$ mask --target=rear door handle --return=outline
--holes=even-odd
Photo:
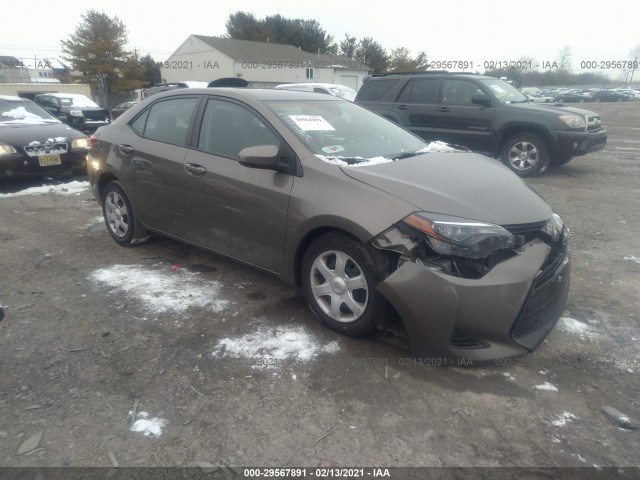
[[[446,113],[450,112],[450,111],[449,107],[439,107],[438,110],[440,112],[442,112]]]
[[[133,153],[135,151],[133,147],[129,145],[123,144],[122,144],[118,146],[120,152],[124,155],[129,155]]]
[[[200,165],[189,163],[185,164],[184,163],[184,168],[187,173],[194,176],[199,176],[203,175],[207,172],[206,168]]]

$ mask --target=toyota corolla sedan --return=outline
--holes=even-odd
[[[62,172],[84,173],[86,169],[86,155],[89,149],[89,139],[82,133],[73,129],[59,121],[42,108],[30,100],[12,96],[0,96],[0,180],[39,176],[47,176]]]
[[[570,255],[567,228],[546,202],[507,168],[484,156],[466,152],[445,153],[389,121],[353,103],[328,95],[279,90],[217,88],[176,90],[156,95],[127,111],[112,124],[97,130],[87,159],[90,181],[97,200],[101,203],[108,230],[114,240],[125,247],[138,243],[151,233],[172,238],[236,260],[272,274],[293,285],[301,285],[312,312],[329,328],[358,337],[388,326],[391,319],[400,317],[413,354],[443,364],[449,361],[487,361],[532,352],[551,331],[565,307],[569,288]]]

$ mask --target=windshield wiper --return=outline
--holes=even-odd
[[[405,152],[397,155],[393,155],[391,158],[395,160],[399,160],[408,158],[422,154],[417,151],[414,152]],[[424,153],[426,152],[421,152]]]

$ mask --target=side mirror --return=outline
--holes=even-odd
[[[239,152],[239,163],[244,166],[251,168],[266,169],[278,170],[279,160],[279,148],[274,145],[259,145],[245,148]]]
[[[471,99],[471,103],[487,107],[492,106],[492,102],[490,98],[490,97],[483,93],[476,93],[472,95]]]

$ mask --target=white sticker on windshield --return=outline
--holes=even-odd
[[[333,153],[342,152],[346,149],[345,148],[339,145],[334,145],[330,146],[326,146],[321,149],[325,153]]]
[[[288,115],[303,131],[336,131],[322,116],[314,115]]]
[[[501,86],[497,85],[490,85],[492,89],[498,93],[504,93],[505,91]]]

